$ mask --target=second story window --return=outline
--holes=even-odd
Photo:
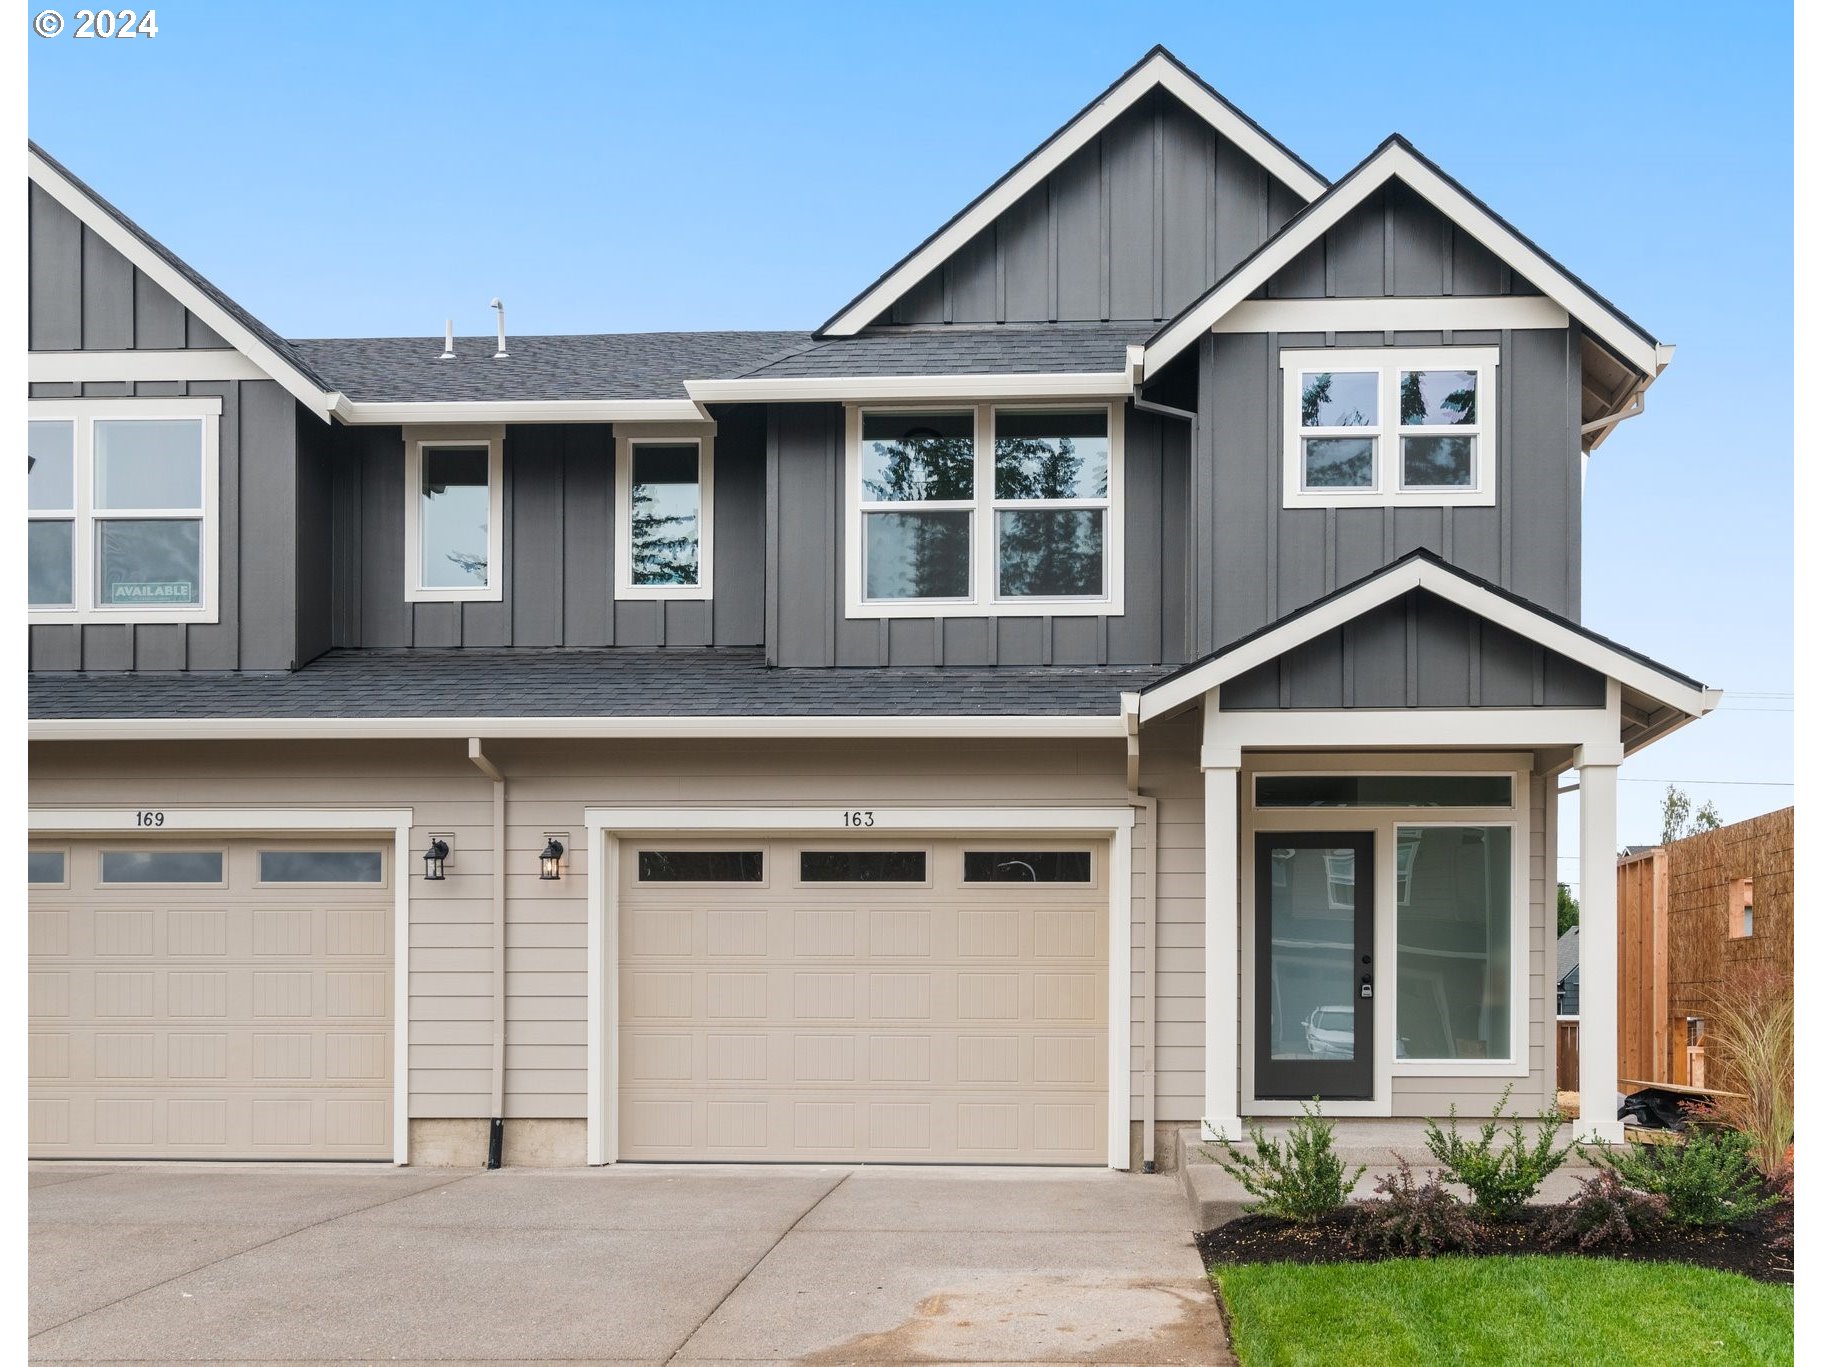
[[[617,428],[615,597],[626,599],[655,598],[704,599],[712,595],[711,553],[713,504],[712,485],[713,437],[706,431],[693,435],[672,430],[627,426]]]
[[[1350,348],[1282,352],[1284,387],[1284,507],[1490,505],[1494,500],[1494,390],[1498,360],[1496,348],[1455,348],[1358,350]]]
[[[965,615],[1117,614],[1120,610],[1117,500],[1121,469],[1118,408],[981,404],[896,410],[850,408],[849,450],[848,615],[862,617]]]
[[[406,601],[500,601],[503,597],[503,428],[435,428],[406,428]]]
[[[219,398],[32,401],[28,433],[28,599],[32,621],[212,622],[216,619],[217,505]]]

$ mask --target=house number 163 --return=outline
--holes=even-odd
[[[875,813],[871,810],[850,810],[843,813],[844,826],[862,828],[873,827],[875,823]]]

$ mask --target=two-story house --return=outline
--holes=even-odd
[[[1579,625],[1583,482],[1671,353],[1398,136],[1331,184],[1160,48],[814,331],[297,340],[277,336],[41,150],[30,154],[31,1151],[42,1156],[366,1158],[424,1162],[682,1160],[1149,1163],[1190,1123],[1219,1134],[1317,1097],[1331,1116],[1482,1115],[1506,1087],[1533,1114],[1553,1099],[1554,865],[1564,838],[1583,860],[1583,1133],[1613,1137],[1615,772],[1625,756],[1714,707],[1717,693]],[[1579,769],[1580,832],[1557,829],[1557,776]]]

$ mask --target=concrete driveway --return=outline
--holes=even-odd
[[[34,1360],[300,1362],[370,1361],[672,1363],[1228,1363],[1218,1311],[1203,1278],[1176,1178],[1033,1169],[630,1166],[610,1169],[469,1171],[331,1167],[41,1166],[32,1166],[30,1320]]]

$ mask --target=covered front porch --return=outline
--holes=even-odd
[[[1580,859],[1582,891],[1581,1107],[1574,1138],[1618,1143],[1617,770],[1629,754],[1714,707],[1718,693],[1426,556],[1403,561],[1131,696],[1128,712],[1141,748],[1149,725],[1191,722],[1199,728],[1204,850],[1204,1068],[1201,1137],[1242,1139],[1248,1121],[1295,1116],[1314,1097],[1326,1115],[1362,1122],[1354,1141],[1374,1145],[1373,1123],[1461,1114],[1536,1117],[1555,1104],[1554,1007],[1555,889],[1559,850]],[[1559,796],[1570,773],[1581,792],[1577,825],[1559,829]]]

